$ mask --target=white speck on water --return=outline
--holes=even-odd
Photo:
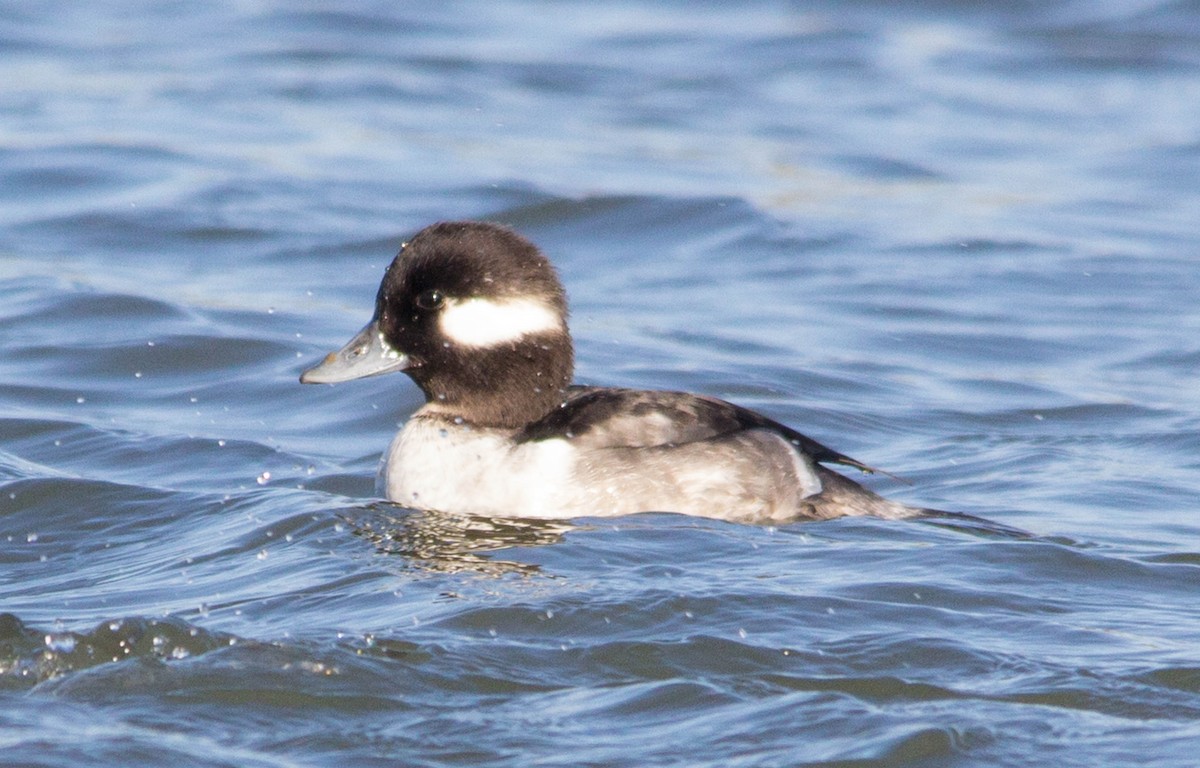
[[[82,404],[86,402],[86,398],[82,396],[78,396],[74,401],[78,404]]]
[[[37,543],[39,536],[39,534],[35,532],[31,532],[26,535],[26,539],[27,543]]]
[[[75,650],[76,644],[76,638],[70,634],[47,634],[44,638],[45,645],[49,650],[64,653],[70,653]]]
[[[265,471],[256,478],[256,482],[260,485],[266,485],[270,481],[271,475],[270,471]]]

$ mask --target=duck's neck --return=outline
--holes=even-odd
[[[495,350],[472,350],[466,354],[456,354],[452,347],[437,359],[407,371],[424,393],[427,403],[426,410],[478,427],[518,429],[541,418],[562,403],[573,376],[573,353],[568,339],[565,347],[559,339],[535,337]]]

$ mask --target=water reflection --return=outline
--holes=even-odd
[[[1047,538],[1019,528],[967,513],[951,512],[940,510],[929,510],[927,515],[919,518],[920,522],[962,533],[988,538],[1026,540]]]
[[[392,504],[379,502],[341,513],[353,533],[370,541],[381,554],[403,556],[406,566],[418,570],[443,573],[476,572],[490,577],[512,573],[528,575],[540,571],[539,565],[497,558],[494,553],[514,548],[540,546],[557,543],[565,533],[579,527],[562,521],[495,518],[415,510]]]
[[[475,572],[489,577],[513,573],[528,575],[541,572],[541,565],[496,556],[503,551],[559,543],[565,533],[587,527],[560,520],[512,519],[416,510],[385,502],[377,502],[343,511],[340,515],[354,534],[370,541],[380,554],[401,557],[404,569],[441,573]],[[1021,540],[1045,538],[1024,530],[969,514],[931,510],[919,522],[959,533],[986,538]]]

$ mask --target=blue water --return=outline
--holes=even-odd
[[[3,1],[0,14],[0,764],[16,766],[801,766],[1195,766],[1200,723],[1200,7],[1198,2],[719,2],[87,3]],[[399,375],[334,387],[300,387],[297,374],[365,323],[380,275],[402,239],[433,220],[462,217],[505,221],[539,243],[557,263],[571,295],[580,381],[705,392],[746,404],[908,481],[863,480],[896,500],[988,517],[997,528],[854,519],[766,528],[669,515],[534,524],[420,514],[378,500],[373,479],[378,456],[420,395]]]

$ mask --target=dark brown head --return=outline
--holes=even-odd
[[[417,383],[436,410],[481,426],[519,427],[544,415],[560,403],[573,374],[573,351],[567,324],[566,296],[551,264],[533,244],[503,226],[476,222],[442,222],[423,229],[406,243],[387,270],[377,295],[373,321],[344,348],[301,377],[304,382],[340,381],[402,369]]]

